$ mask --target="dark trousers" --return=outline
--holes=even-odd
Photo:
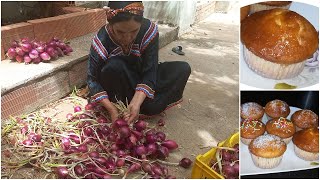
[[[140,108],[140,114],[149,115],[155,115],[160,113],[164,111],[169,105],[178,101],[182,99],[183,92],[188,79],[191,72],[191,68],[187,62],[177,61],[172,62],[165,62],[158,64],[158,68],[156,84],[154,97],[155,98],[151,99],[147,97],[144,101]],[[127,98],[129,104],[133,97],[135,92],[136,85],[141,82],[141,75],[135,71],[135,69],[129,66],[124,60],[119,57],[111,57],[101,71],[100,78],[99,76],[100,82],[103,87],[107,92],[109,96],[109,100],[113,102],[120,100],[125,103]]]

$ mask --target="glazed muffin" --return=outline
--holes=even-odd
[[[267,10],[258,12],[251,15],[244,19],[241,23],[241,39],[244,46],[243,51],[243,57],[249,68],[261,76],[273,79],[283,79],[292,78],[300,74],[304,68],[306,60],[315,53],[318,47],[319,38],[316,30],[310,22],[302,16],[293,11],[282,9],[275,9],[271,10]]]
[[[253,120],[259,120],[261,121],[264,114],[264,110],[262,106],[257,103],[253,102],[248,102],[241,105],[240,114],[241,118],[244,120],[248,119]]]
[[[319,125],[319,120],[318,115],[313,112],[310,110],[297,110],[291,117],[291,121],[295,124],[296,128],[296,131],[313,127],[318,127]]]
[[[292,140],[294,144],[294,150],[296,155],[300,158],[308,161],[312,161],[319,160],[319,129],[315,127],[307,129],[304,129],[295,133]]]
[[[266,104],[265,108],[265,112],[267,115],[268,119],[278,118],[282,117],[286,118],[290,113],[290,109],[287,103],[283,101],[277,99],[272,101],[271,101]]]
[[[259,136],[264,134],[266,128],[263,122],[256,120],[244,120],[241,124],[240,130],[241,140],[244,144],[249,145],[252,140]]]
[[[267,2],[262,2],[254,4],[253,3],[250,7],[250,13],[253,13],[265,10],[270,10],[276,8],[289,9],[292,2],[293,1],[265,1]]]
[[[250,9],[250,6],[243,6],[245,7],[241,7],[240,12],[240,21],[241,21],[247,17],[249,13]]]
[[[270,134],[275,135],[279,137],[287,144],[291,141],[293,134],[294,136],[295,131],[295,127],[293,123],[289,120],[285,118],[279,117],[281,118],[276,118],[271,120],[266,123],[266,130],[268,134]]]
[[[252,159],[255,165],[260,168],[269,169],[277,167],[280,163],[285,152],[287,148],[287,146],[285,142],[279,137],[275,135],[267,134],[258,137],[251,141],[249,145],[249,150],[251,154]]]

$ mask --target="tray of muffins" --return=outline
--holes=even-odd
[[[253,102],[248,102],[241,105],[240,112],[241,120],[240,133],[241,175],[249,175],[282,172],[310,169],[318,167],[319,157],[319,119],[317,114],[307,109],[301,109],[297,107],[292,107],[282,100],[277,99],[269,102],[263,108],[260,104]]]
[[[319,8],[312,5],[296,2],[289,1],[271,2],[267,1],[246,6],[241,9],[241,21],[240,70],[241,74],[240,81],[243,87],[253,87],[263,89],[285,89],[304,88],[313,86],[319,83]]]

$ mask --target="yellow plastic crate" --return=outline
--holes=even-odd
[[[192,174],[191,178],[196,179],[224,179],[224,177],[217,172],[210,168],[208,165],[213,157],[215,157],[215,155],[217,148],[212,148],[212,149],[203,155],[198,155],[196,158],[196,159],[195,163],[193,167]],[[238,143],[239,145],[239,131],[231,136],[226,140],[218,144],[218,147],[231,147]]]

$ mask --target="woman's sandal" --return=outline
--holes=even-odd
[[[173,46],[172,51],[179,55],[185,55],[185,54],[182,50],[182,46],[176,46],[178,47],[174,47]]]

